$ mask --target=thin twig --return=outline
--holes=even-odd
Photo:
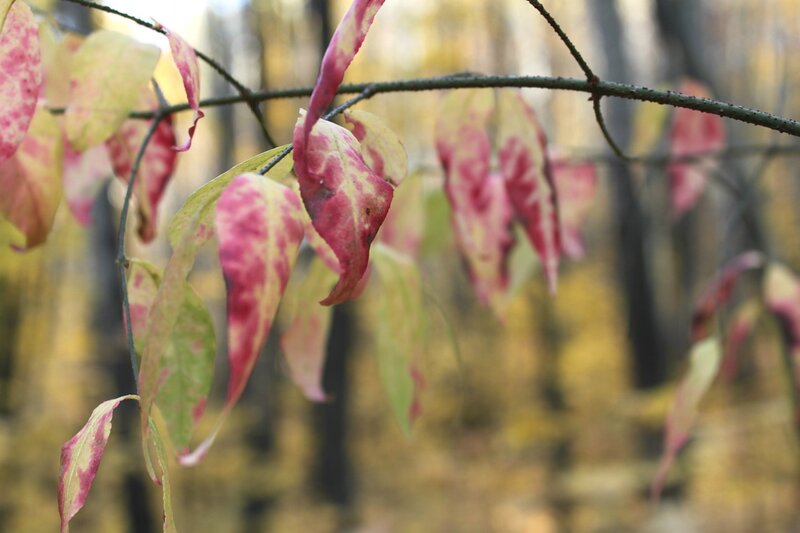
[[[800,137],[800,122],[755,109],[707,98],[701,98],[670,91],[666,91],[628,84],[600,80],[595,86],[583,79],[541,76],[460,76],[453,76],[351,84],[342,84],[336,94],[351,94],[360,93],[371,86],[374,95],[392,93],[475,88],[497,88],[512,87],[575,91],[640,101],[647,101],[669,106],[691,109],[708,113]],[[293,88],[255,91],[249,97],[256,101],[308,97],[314,87]],[[224,96],[204,99],[199,103],[203,108],[246,102],[242,96]],[[134,111],[128,116],[138,119],[153,119],[154,111]],[[171,113],[189,110],[189,104],[170,105],[164,112]],[[64,112],[64,108],[50,108],[51,113],[60,114]]]
[[[138,382],[138,363],[134,343],[127,283],[127,272],[128,260],[125,253],[125,242],[128,213],[135,185],[136,178],[146,149],[161,122],[166,115],[158,111],[143,139],[133,163],[121,211],[118,236],[117,266],[119,271],[124,313],[127,326],[127,339],[134,380]]]
[[[238,91],[242,101],[246,103],[254,115],[267,142],[274,147],[276,145],[267,129],[262,115],[257,103],[261,101],[252,99],[252,91],[240,82],[221,65],[215,60],[209,56],[193,47],[193,49],[197,57],[206,63]],[[92,9],[101,11],[121,17],[131,21],[141,26],[161,34],[166,34],[166,30],[160,25],[117,10],[108,6],[102,5],[89,0],[62,0],[64,1],[80,5]]]

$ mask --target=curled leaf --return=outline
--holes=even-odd
[[[42,83],[41,56],[38,33],[38,27],[30,8],[23,1],[10,4],[0,5],[0,23],[6,20],[0,32],[0,164],[6,161],[15,153],[23,139],[34,115]]]
[[[83,43],[73,58],[70,80],[70,99],[65,114],[65,129],[68,140],[77,151],[83,151],[106,140],[119,129],[137,103],[155,68],[160,52],[156,46],[142,44],[127,36],[108,30],[100,30],[90,35]]]
[[[299,246],[303,238],[303,224],[299,213],[302,207],[296,193],[289,188],[255,174],[243,174],[235,178],[221,196],[217,205],[216,226],[219,239],[219,256],[227,287],[229,374],[228,390],[226,406],[230,408],[241,395],[269,332],[277,309],[289,279]]]
[[[715,276],[696,303],[692,318],[692,340],[697,341],[709,334],[707,330],[709,321],[717,309],[729,301],[736,283],[742,273],[752,269],[759,268],[764,265],[764,258],[762,254],[756,251],[748,251],[737,256],[727,263],[725,267]]]
[[[165,31],[169,42],[173,60],[181,76],[189,105],[194,110],[194,116],[188,132],[188,139],[180,146],[173,147],[177,151],[185,151],[189,150],[198,121],[205,116],[199,107],[200,87],[200,72],[198,60],[194,49],[179,35],[160,25]]]
[[[725,145],[726,137],[723,119],[719,116],[683,108],[675,109],[670,132],[670,155],[674,158],[693,156],[721,150]],[[678,218],[695,205],[706,188],[710,174],[716,165],[712,158],[706,155],[697,161],[671,163],[668,168],[671,194],[671,206],[673,217]],[[710,97],[710,91],[699,82],[687,80],[680,86],[680,92],[688,95],[700,97]]]
[[[561,225],[561,242],[563,252],[572,259],[579,259],[585,256],[585,248],[582,229],[597,192],[598,184],[598,179],[595,165],[589,162],[573,162],[553,157],[551,167],[558,196]]]
[[[111,430],[112,419],[115,408],[123,401],[129,399],[138,400],[136,395],[127,395],[111,400],[107,400],[95,408],[86,424],[77,434],[64,444],[61,450],[60,468],[58,488],[58,499],[62,533],[69,532],[69,522],[83,506],[85,502],[100,464]]]
[[[44,242],[51,229],[62,193],[61,177],[63,150],[62,135],[57,123],[51,114],[41,107],[34,116],[29,129],[18,150],[12,157],[0,165],[0,188],[3,192],[0,196],[0,213],[26,236],[25,248],[31,248]]]
[[[407,155],[404,147],[397,135],[377,116],[369,112],[357,110],[349,110],[344,113],[345,124],[360,143],[362,155],[368,166],[378,175],[396,187],[403,181],[407,172]]]
[[[659,497],[669,471],[679,450],[686,444],[698,417],[698,407],[700,402],[719,372],[721,358],[719,342],[713,337],[704,340],[694,345],[690,354],[690,369],[679,385],[678,391],[667,419],[664,446],[664,450],[656,477],[652,485],[652,493],[655,500]]]
[[[322,259],[315,256],[301,280],[297,280],[293,275],[281,305],[281,313],[285,324],[280,341],[289,369],[292,380],[310,400],[318,402],[325,401],[326,396],[322,386],[322,376],[326,352],[326,344],[332,316],[332,307],[317,304],[318,300],[328,293],[336,280],[336,273],[327,268]]]
[[[516,217],[521,221],[529,240],[539,256],[551,294],[556,292],[559,259],[561,251],[561,235],[556,190],[547,156],[545,135],[533,112],[517,91],[502,89],[497,91],[497,114],[498,128],[497,139],[500,168]]]

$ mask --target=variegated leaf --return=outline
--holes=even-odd
[[[164,29],[168,38],[173,60],[181,76],[189,105],[194,110],[194,116],[188,132],[188,139],[180,146],[175,147],[175,151],[185,151],[189,150],[198,121],[205,116],[199,107],[200,89],[200,72],[199,63],[194,49],[179,35],[162,26],[159,26]]]
[[[301,116],[295,128],[295,167],[302,197],[314,228],[329,245],[339,261],[341,276],[331,293],[321,302],[325,305],[332,305],[353,298],[355,291],[367,268],[369,257],[369,248],[385,217],[392,200],[393,187],[374,172],[364,161],[358,141],[349,131],[328,121],[319,121],[310,136],[301,143],[303,149],[298,153],[298,142],[308,118]]]
[[[678,452],[686,443],[698,417],[698,410],[699,404],[719,372],[721,359],[720,346],[716,338],[711,337],[694,345],[690,354],[690,367],[687,374],[682,380],[667,419],[664,446],[664,450],[656,477],[652,486],[652,493],[655,499],[659,497],[667,475],[675,459]]]
[[[26,236],[25,248],[31,248],[43,243],[49,234],[62,193],[61,178],[63,147],[62,135],[57,123],[51,114],[42,107],[36,112],[29,129],[19,148],[13,156],[0,165],[0,213]]]
[[[110,433],[114,409],[124,400],[139,398],[134,395],[127,395],[111,400],[105,401],[95,408],[85,426],[72,438],[64,444],[61,450],[60,470],[58,488],[58,499],[62,533],[69,532],[69,522],[83,506],[85,502],[100,464]]]
[[[378,316],[377,351],[379,374],[394,415],[404,432],[410,434],[412,423],[421,412],[419,396],[423,382],[419,368],[426,345],[426,314],[423,301],[422,286],[418,268],[411,259],[379,244],[375,247],[374,262],[381,281]]]
[[[41,44],[43,77],[43,85],[40,98],[45,100],[49,107],[65,107],[69,104],[70,76],[74,56],[85,40],[83,36],[69,33],[59,36],[57,31],[48,24],[42,23],[39,30]]]
[[[726,137],[723,119],[719,116],[683,108],[675,108],[670,133],[670,156],[677,158],[718,151],[725,147]],[[678,218],[695,205],[706,188],[710,174],[717,165],[711,157],[706,156],[697,161],[671,163],[668,168],[671,194],[671,209],[674,218]],[[680,85],[680,93],[698,97],[711,97],[709,90],[699,82],[687,80]]]
[[[764,265],[764,258],[762,254],[756,251],[749,251],[741,254],[729,261],[723,269],[719,272],[706,289],[696,303],[692,318],[692,339],[696,342],[708,335],[708,323],[716,310],[730,299],[736,283],[741,275],[748,270],[759,268]]]
[[[0,23],[5,16],[6,20],[0,33],[0,164],[6,161],[15,153],[23,139],[34,115],[42,83],[41,57],[38,33],[38,27],[30,8],[23,1],[10,4],[0,5]]]
[[[0,30],[2,30],[9,10],[14,2],[14,0],[0,0]]]
[[[345,124],[360,143],[362,155],[368,166],[378,175],[396,187],[402,182],[407,173],[407,154],[402,143],[395,133],[377,116],[369,112],[357,110],[349,110],[344,113]]]
[[[303,235],[300,200],[293,190],[256,174],[243,174],[235,178],[221,196],[217,205],[216,226],[219,239],[219,256],[227,287],[229,378],[226,406],[230,408],[238,399],[242,393],[269,332],[277,309],[289,279]]]
[[[101,30],[89,35],[73,58],[70,80],[70,100],[65,113],[65,128],[68,140],[76,150],[83,151],[106,140],[118,130],[139,100],[141,94],[151,78],[160,54],[158,47],[139,43],[130,37],[108,30]]]
[[[490,173],[491,145],[487,129],[493,106],[492,92],[484,90],[453,91],[446,98],[436,126],[436,148],[446,176],[445,190],[452,209],[452,219],[456,241],[465,261],[473,288],[483,304],[491,306],[497,315],[502,315],[509,278],[507,259],[514,241],[511,229],[513,213],[504,182],[500,176]]]
[[[65,199],[70,210],[80,224],[86,226],[91,223],[91,210],[97,195],[107,181],[113,174],[106,144],[101,144],[90,148],[82,153],[76,152],[68,142],[64,142],[64,156],[63,183]]]
[[[139,216],[138,233],[143,242],[149,242],[155,237],[157,228],[157,213],[159,204],[176,166],[175,139],[171,116],[166,116],[159,123],[145,150],[139,166],[134,188],[137,201],[137,209]],[[143,141],[153,121],[129,119],[125,121],[121,126],[106,142],[114,173],[126,184],[130,178],[134,163]],[[140,96],[139,103],[144,109],[156,109],[158,105],[156,97],[147,86]]]
[[[507,89],[497,90],[497,139],[500,171],[505,181],[509,199],[516,215],[525,229],[528,238],[539,256],[551,293],[556,291],[559,260],[561,251],[561,235],[556,191],[547,155],[545,134],[538,122],[532,109],[523,99],[518,91]]]
[[[162,430],[159,424],[152,417],[149,422],[150,431],[149,436],[155,451],[158,467],[158,473],[154,472],[154,478],[161,487],[162,493],[163,517],[163,527],[162,531],[165,533],[176,533],[177,529],[175,523],[171,497],[171,486],[168,467],[168,455],[166,449],[165,440],[162,435]],[[145,448],[145,455],[149,461],[149,451]]]
[[[214,220],[217,202],[224,189],[228,186],[233,178],[241,174],[257,171],[265,166],[278,154],[285,150],[288,145],[283,145],[257,155],[233,167],[210,181],[192,193],[171,221],[168,231],[168,237],[172,246],[176,247],[187,232],[194,233],[197,237],[196,247],[199,247],[213,235]],[[292,159],[286,156],[265,175],[275,181],[281,181],[292,170]]]
[[[158,363],[160,370],[156,403],[160,406],[168,432],[174,444],[180,449],[188,447],[195,424],[203,414],[213,375],[216,346],[213,324],[204,304],[188,283],[184,283],[182,294],[175,295],[182,303],[167,347]],[[131,262],[128,285],[132,328],[136,347],[140,354],[146,342],[147,318],[161,284],[161,272],[154,266],[142,261],[136,260]]]
[[[407,178],[395,189],[393,201],[378,236],[379,241],[399,252],[410,257],[418,257],[425,227],[425,220],[423,176],[421,173],[414,173]]]
[[[332,307],[319,305],[317,302],[329,292],[337,278],[336,273],[327,268],[322,259],[315,256],[302,278],[298,279],[296,274],[292,276],[281,306],[281,319],[284,324],[280,341],[289,369],[292,380],[310,400],[319,402],[327,400],[322,385],[322,376],[326,352],[326,344],[331,323]]]
[[[598,179],[595,165],[589,162],[573,162],[557,158],[551,158],[551,166],[559,202],[559,211],[561,222],[561,242],[563,252],[572,259],[582,259],[585,254],[585,248],[582,229],[595,198],[598,186]]]

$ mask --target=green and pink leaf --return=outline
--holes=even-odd
[[[67,204],[74,217],[82,226],[88,226],[91,222],[91,210],[98,193],[113,174],[106,144],[101,144],[90,148],[82,153],[75,151],[68,142],[64,142],[64,157],[63,180],[64,193]]]
[[[349,110],[344,113],[345,125],[353,134],[360,143],[362,155],[368,166],[377,174],[396,187],[402,182],[407,173],[407,153],[402,143],[395,133],[377,116],[369,112],[358,110]]]

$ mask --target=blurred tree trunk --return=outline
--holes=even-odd
[[[315,438],[317,450],[313,476],[314,483],[321,496],[327,501],[347,510],[354,501],[354,477],[348,453],[348,418],[347,414],[349,394],[348,369],[354,343],[354,324],[352,303],[334,306],[330,335],[326,348],[327,352],[323,378],[324,391],[334,400],[327,403],[313,405],[313,414]],[[318,29],[318,46],[320,62],[332,35],[331,4],[329,0],[310,0],[309,11],[313,23]]]
[[[634,385],[641,390],[661,385],[666,380],[666,357],[658,322],[656,302],[646,250],[648,219],[644,216],[630,168],[624,161],[614,160],[608,168],[617,236],[617,264],[628,322],[628,334],[631,350]],[[603,78],[621,82],[632,82],[629,62],[624,50],[624,28],[619,16],[615,0],[588,0],[602,48],[605,52],[605,67],[600,74]],[[632,128],[632,106],[630,101],[621,99],[608,99],[605,103],[605,116],[608,127],[617,143],[623,147],[629,145]]]

